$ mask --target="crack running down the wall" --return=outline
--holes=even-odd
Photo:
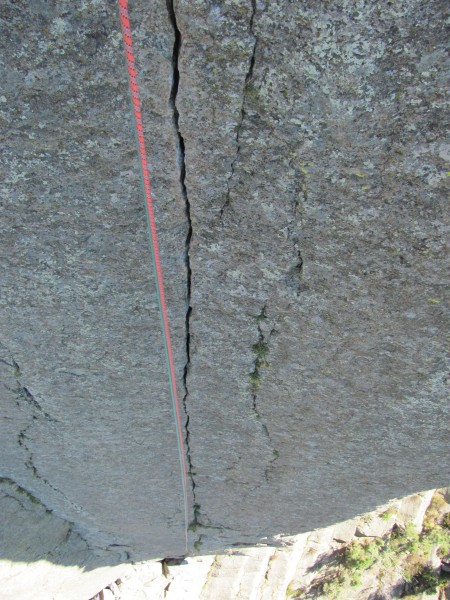
[[[265,477],[266,483],[269,479],[270,472],[273,467],[275,462],[279,457],[279,453],[274,444],[267,426],[263,421],[258,406],[258,391],[261,381],[261,368],[271,366],[266,358],[269,351],[268,342],[272,333],[276,333],[273,328],[268,337],[265,336],[262,328],[262,324],[267,318],[267,306],[264,305],[259,315],[256,316],[258,335],[257,343],[253,344],[252,349],[256,356],[254,361],[253,370],[249,375],[250,389],[252,401],[252,409],[255,416],[261,427],[263,433],[267,440],[272,452],[272,457],[265,469]]]
[[[31,507],[26,503],[27,501],[44,511],[47,515],[51,515],[57,521],[63,522],[66,530],[59,533],[59,540],[55,540],[57,545],[53,548],[61,548],[64,544],[68,543],[71,537],[75,536],[84,543],[87,549],[90,553],[95,552],[96,548],[92,546],[89,542],[76,527],[74,522],[67,519],[50,508],[28,490],[19,485],[15,480],[8,477],[0,477],[0,496],[11,498],[19,503],[22,509],[28,513]],[[46,556],[53,557],[53,549],[48,549],[51,551],[46,551]]]
[[[195,490],[196,486],[192,461],[189,424],[190,420],[188,409],[188,399],[189,395],[188,380],[191,359],[190,352],[190,319],[192,311],[191,304],[191,283],[192,275],[190,257],[190,248],[192,232],[191,208],[186,183],[185,141],[181,133],[179,121],[179,113],[177,105],[177,98],[180,78],[179,65],[179,60],[182,43],[182,36],[177,21],[173,0],[166,0],[169,18],[174,34],[174,40],[172,58],[172,85],[170,93],[169,102],[172,112],[172,118],[177,144],[177,160],[179,167],[179,180],[182,197],[184,201],[187,224],[187,233],[185,243],[186,289],[185,343],[186,361],[183,373],[183,385],[184,389],[183,406],[185,417],[185,436],[186,454],[188,466],[188,473],[191,484],[193,517],[191,523],[191,529],[195,530],[198,524],[200,507],[196,501],[196,495]]]
[[[17,482],[10,478],[6,477],[0,477],[0,484],[7,484],[14,488],[16,493],[26,497],[32,504],[38,505],[42,506],[47,513],[53,512],[45,506],[42,502],[29,491],[19,485]],[[2,492],[7,496],[15,499],[21,504],[22,508],[26,509],[26,505],[13,495]]]
[[[22,429],[17,436],[18,445],[23,449],[26,455],[25,465],[32,473],[35,478],[50,488],[67,502],[76,512],[81,513],[82,511],[81,507],[73,502],[60,490],[51,484],[49,480],[40,474],[35,464],[33,454],[27,442],[29,438],[27,434],[37,419],[34,415],[32,418],[32,422]]]
[[[11,367],[14,371],[13,373],[16,380],[16,385],[15,389],[8,386],[9,385],[4,384],[5,388],[16,395],[16,400],[18,407],[23,402],[36,411],[39,416],[44,418],[48,422],[54,423],[58,421],[54,418],[43,409],[40,403],[28,388],[22,384],[20,380],[21,374],[21,370],[18,364],[12,356],[10,352],[11,362],[1,359],[1,362]]]
[[[289,268],[286,277],[286,284],[299,296],[306,287],[303,282],[303,272],[304,262],[300,247],[300,236],[303,206],[308,203],[308,170],[303,164],[297,165],[292,159],[289,164],[294,173],[294,179],[295,183],[291,209],[292,214],[287,226],[287,238],[292,243],[295,256],[295,264]]]
[[[36,398],[27,387],[24,386],[20,379],[22,373],[19,365],[9,350],[2,343],[1,345],[10,356],[10,361],[0,359],[0,361],[13,369],[13,374],[16,380],[16,388],[11,388],[4,384],[7,389],[16,395],[16,402],[17,406],[27,406],[31,408],[31,414],[27,414],[31,421],[21,429],[17,436],[17,442],[19,446],[25,453],[25,466],[33,475],[37,479],[64,498],[65,501],[70,504],[73,509],[79,513],[82,511],[81,507],[72,502],[62,491],[58,489],[39,473],[34,461],[34,456],[27,442],[29,438],[28,433],[33,426],[39,422],[49,424],[53,428],[58,421],[46,412]]]
[[[231,164],[229,176],[226,183],[226,188],[227,186],[225,201],[220,210],[220,220],[223,225],[223,219],[224,213],[231,203],[231,182],[234,177],[236,164],[239,161],[241,149],[241,132],[246,114],[246,110],[247,92],[253,76],[257,44],[257,38],[254,32],[254,20],[256,12],[256,0],[251,0],[251,12],[248,30],[253,39],[253,45],[248,68],[245,79],[242,95],[242,101],[239,120],[236,129],[236,136],[235,140],[236,150],[235,156]]]

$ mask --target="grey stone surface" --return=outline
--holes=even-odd
[[[155,552],[156,556],[184,553],[183,514],[178,458],[148,242],[136,151],[131,126],[127,81],[117,9],[115,2],[6,2],[2,4],[3,83],[2,126],[4,138],[3,165],[1,329],[3,384],[1,388],[2,412],[2,474],[29,490],[59,515],[84,527],[91,542],[106,547],[119,544],[131,553]],[[164,204],[171,206],[170,222],[161,223],[168,274],[167,285],[180,380],[184,365],[184,323],[185,269],[182,257],[186,235],[183,201],[177,198],[179,180],[171,109],[166,99],[170,90],[172,29],[163,3],[140,4],[135,11],[137,55],[145,65],[142,76],[152,84],[152,97],[143,85],[143,103],[154,157],[164,156],[165,169],[155,169],[155,198],[163,197],[158,212],[164,213]],[[152,38],[153,47],[149,56],[148,41]]]
[[[301,531],[354,516],[399,495],[444,484],[450,474],[443,458],[449,441],[445,374],[444,333],[445,234],[447,226],[444,204],[447,181],[444,98],[446,79],[444,51],[444,5],[439,2],[360,3],[259,2],[243,11],[241,4],[215,5],[194,2],[182,5],[180,27],[186,38],[182,59],[179,101],[181,126],[186,143],[187,181],[193,224],[191,251],[192,278],[191,367],[188,382],[192,457],[196,475],[196,497],[204,523],[231,528],[217,535],[220,540],[252,540],[267,533]],[[248,376],[256,371],[261,380],[254,394]],[[268,356],[254,356],[263,344]]]
[[[134,573],[122,579],[120,593],[121,600],[153,599],[178,600],[182,598],[209,600],[284,600],[288,598],[313,598],[330,600],[332,594],[322,591],[323,582],[331,580],[336,571],[337,562],[350,542],[359,545],[374,542],[366,538],[355,537],[355,528],[360,529],[379,520],[386,524],[386,510],[395,511],[384,539],[388,540],[395,525],[403,528],[406,516],[422,530],[423,507],[415,495],[391,503],[345,523],[319,530],[283,539],[284,547],[263,546],[232,548],[224,554],[190,557],[175,566],[171,561],[165,576],[161,573],[160,563],[149,562],[134,568]],[[411,581],[405,580],[405,561],[413,569],[413,556],[401,551],[397,556],[395,566],[390,568],[385,561],[377,561],[363,573],[361,585],[342,585],[338,598],[365,600],[369,598],[398,598],[415,591],[417,597],[421,597],[421,593],[411,589]],[[436,504],[441,507],[442,490],[426,492],[428,499],[434,498],[425,513],[434,512]],[[430,566],[438,567],[442,561],[432,552],[428,558]],[[338,541],[336,537],[339,528],[347,539]],[[407,507],[407,514],[402,512],[402,507]],[[353,523],[353,531],[348,527]]]
[[[395,497],[448,484],[448,403],[445,393],[445,284],[449,142],[444,140],[446,69],[445,3],[402,0],[396,3],[266,0],[174,1],[173,11],[163,0],[137,1],[130,5],[180,394],[184,403],[190,482],[189,552],[208,552],[281,534],[295,534],[354,517]],[[2,230],[1,315],[1,475],[27,490],[115,562],[118,548],[134,559],[184,554],[182,498],[177,451],[135,149],[132,141],[127,85],[115,2],[105,0],[5,2],[0,6],[2,52],[0,114],[3,135],[1,217]]]
[[[357,519],[353,519],[336,524],[333,534],[333,539],[339,542],[348,542],[352,540],[355,534],[357,523]]]
[[[119,576],[123,576],[132,570],[131,566],[121,564],[124,559],[120,549],[116,549],[116,557],[106,550],[89,546],[87,542],[74,530],[74,524],[59,518],[28,491],[6,478],[0,478],[0,504],[2,512],[0,524],[0,546],[2,550],[0,564],[1,600],[76,600],[92,598],[103,587]]]
[[[402,500],[399,507],[399,512],[398,523],[407,525],[405,523],[412,522],[419,529],[421,529],[424,516],[427,509],[433,496],[433,491],[429,491],[418,494],[415,494]]]

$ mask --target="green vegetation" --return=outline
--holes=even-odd
[[[201,552],[202,543],[203,535],[199,535],[198,539],[197,540],[193,545],[196,552],[199,553]]]
[[[388,509],[379,515],[382,520],[387,521],[392,517],[393,517],[396,515],[396,511],[393,509]]]
[[[9,478],[0,477],[0,484],[5,483],[12,486],[16,493],[21,495],[26,496],[31,503],[36,505],[40,505],[45,508],[46,512],[48,513],[52,512],[45,507],[39,499],[35,497],[32,493],[18,485],[16,482]]]
[[[266,357],[268,353],[268,347],[264,340],[260,339],[257,343],[252,346],[252,350],[256,355],[255,368],[259,368],[262,366],[269,366],[269,364]]]
[[[250,373],[249,377],[250,387],[253,394],[255,394],[257,391],[260,385],[261,377],[259,373],[256,369],[254,371]]]
[[[390,535],[383,539],[377,539],[367,542],[353,541],[347,546],[342,563],[335,577],[323,585],[324,593],[331,598],[340,598],[346,585],[357,586],[361,584],[364,571],[371,568],[376,568],[380,579],[391,570],[401,571],[405,582],[410,583],[414,594],[421,593],[425,591],[435,591],[441,583],[439,574],[431,568],[430,560],[434,551],[441,558],[447,555],[450,551],[450,531],[436,524],[431,529],[424,529],[420,535],[413,524],[409,524],[403,529],[396,527]]]
[[[295,598],[295,597],[297,594],[297,590],[294,589],[292,585],[293,584],[289,584],[287,589],[286,592],[286,599],[288,599]]]
[[[445,529],[450,529],[450,512],[446,514],[443,516],[442,527],[447,528]]]
[[[439,574],[439,570],[433,569],[431,561],[434,555],[441,559],[450,554],[450,511],[441,518],[443,506],[447,504],[436,495],[431,504],[425,517],[423,530],[420,534],[412,523],[407,524],[405,528],[395,527],[386,537],[362,541],[355,540],[333,555],[337,560],[324,575],[317,586],[314,597],[324,595],[328,600],[338,600],[345,597],[350,587],[356,587],[362,585],[364,573],[369,570],[382,582],[385,578],[399,572],[404,580],[408,596],[411,600],[424,592],[436,592],[438,588],[443,588],[450,582]],[[289,590],[289,598],[313,597],[305,594],[305,590]]]
[[[380,560],[380,556],[383,549],[383,540],[377,538],[363,545],[359,542],[354,542],[350,543],[346,550],[344,558],[344,566],[350,573],[350,582],[352,586],[360,585],[362,572],[363,572],[371,567]]]
[[[264,306],[260,313],[255,318],[258,324],[259,339],[256,343],[252,345],[252,350],[256,356],[253,370],[249,375],[249,381],[252,394],[256,394],[261,382],[261,375],[260,371],[261,367],[268,367],[269,363],[267,360],[267,355],[269,351],[268,346],[264,338],[260,325],[261,322],[268,318],[265,312],[265,308]]]
[[[267,315],[265,313],[265,309],[264,307],[261,311],[261,313],[255,317],[256,321],[258,324],[262,322],[267,319]]]
[[[200,524],[200,511],[201,507],[198,503],[194,503],[193,506],[193,519],[190,523],[188,529],[190,531],[191,531],[195,532]]]
[[[440,519],[442,514],[448,506],[448,505],[441,493],[437,492],[434,495],[427,510],[424,518],[423,525],[424,529],[431,529],[437,524]]]
[[[261,334],[259,341],[252,346],[252,350],[256,355],[254,366],[254,370],[249,374],[249,379],[251,391],[254,395],[256,393],[259,387],[261,379],[260,371],[261,367],[269,367],[269,362],[267,361],[268,347]]]

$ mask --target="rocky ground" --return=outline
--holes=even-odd
[[[450,550],[450,488],[417,494],[389,503],[375,511],[337,525],[289,538],[280,538],[280,545],[238,548],[233,549],[224,554],[188,558],[183,561],[155,561],[134,565],[124,576],[105,588],[90,600],[197,600],[264,600],[305,599],[387,600],[391,598],[442,600],[450,598],[450,587],[443,571],[441,560]]]

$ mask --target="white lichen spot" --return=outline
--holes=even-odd
[[[242,278],[242,272],[238,270],[229,270],[227,273],[227,278],[229,278],[235,281],[240,281]]]
[[[53,35],[58,36],[63,36],[68,33],[72,31],[72,28],[69,22],[57,16],[52,22],[50,30]]]
[[[21,170],[21,166],[17,159],[13,158],[8,166],[9,170],[5,180],[6,183],[10,183],[15,184],[26,179],[25,174]]]
[[[93,7],[102,5],[104,2],[104,0],[82,0],[80,6],[82,10],[89,9],[87,10],[92,10]]]
[[[441,144],[439,148],[439,157],[446,161],[450,161],[450,144]]]
[[[213,23],[219,23],[223,19],[220,6],[218,5],[213,5],[210,10],[208,16],[208,20],[209,20]]]
[[[120,47],[118,46],[122,44],[122,36],[121,32],[116,32],[112,34],[111,34],[109,39],[112,46],[115,48]]]

